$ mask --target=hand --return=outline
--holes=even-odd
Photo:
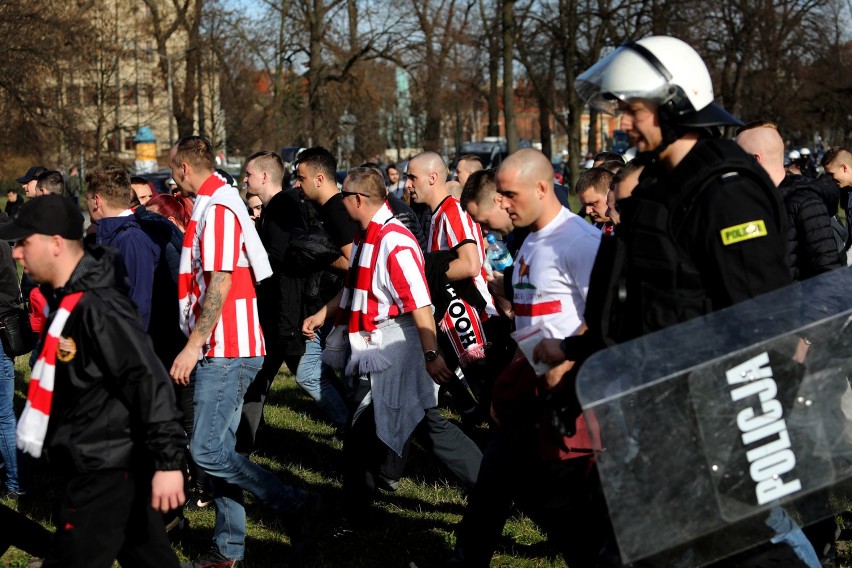
[[[792,357],[792,360],[798,363],[803,364],[807,356],[808,351],[810,347],[811,343],[802,338],[801,337],[797,343],[795,351]]]
[[[504,277],[504,273],[494,270],[487,282],[487,286],[489,291],[495,299],[498,298],[508,301],[505,294]]]
[[[199,349],[187,344],[183,350],[176,357],[170,370],[170,375],[176,384],[185,386],[189,384],[190,380],[190,376],[198,361],[198,357]]]
[[[151,506],[154,510],[164,513],[178,508],[185,502],[184,487],[184,478],[183,473],[179,470],[173,470],[169,471],[156,471],[153,476],[152,480],[151,497]]]
[[[508,300],[502,297],[498,296],[493,296],[494,304],[496,308],[508,318],[513,319],[514,317],[513,304]]]
[[[565,375],[574,365],[575,361],[563,361],[562,363],[554,367],[545,373],[542,377],[544,383],[544,387],[548,390],[556,389],[562,382]]]
[[[433,361],[426,361],[426,367],[427,371],[435,383],[440,384],[446,384],[452,377],[454,373],[448,368],[442,356],[439,354],[437,358]]]
[[[308,339],[313,340],[315,336],[315,330],[323,326],[325,322],[325,318],[318,312],[306,318],[303,323],[302,330],[303,335]]]
[[[541,340],[535,347],[533,355],[536,363],[542,362],[547,364],[556,365],[565,361],[565,355],[561,347],[561,340],[553,338],[550,338]]]

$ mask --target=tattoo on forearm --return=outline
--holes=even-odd
[[[220,317],[227,294],[230,288],[230,274],[219,272],[213,272],[204,297],[204,302],[195,326],[194,331],[203,337],[207,338]],[[223,292],[222,288],[227,284],[227,288]]]

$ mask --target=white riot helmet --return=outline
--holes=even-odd
[[[593,107],[608,114],[615,114],[619,101],[626,102],[639,97],[657,103],[661,121],[670,127],[689,127],[702,128],[727,125],[743,125],[740,121],[715,103],[711,78],[702,59],[692,47],[677,38],[662,36],[652,36],[633,42],[626,42],[609,55],[578,76],[574,83],[577,93]]]
[[[795,150],[791,150],[789,153],[789,159],[790,161],[794,161],[800,159],[801,156],[799,151]]]
[[[806,157],[811,155],[811,151],[808,148],[804,147],[800,149],[800,152],[801,156]]]

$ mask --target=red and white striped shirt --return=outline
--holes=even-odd
[[[487,288],[487,274],[484,266],[485,254],[484,240],[480,227],[461,206],[459,200],[452,196],[448,196],[439,205],[432,216],[427,252],[442,250],[452,250],[467,242],[473,243],[477,247],[480,264],[479,274],[473,278],[475,286],[487,303],[486,312],[490,315],[497,315],[491,295]]]
[[[425,262],[418,243],[408,229],[393,217],[385,205],[375,215],[373,221],[381,227],[377,244],[362,241],[364,234],[357,235],[350,264],[350,271],[355,271],[357,266],[371,271],[370,290],[363,290],[347,286],[344,290],[344,295],[352,295],[351,305],[348,298],[342,298],[341,305],[349,305],[353,311],[360,311],[370,323],[377,324],[390,318],[411,312],[418,308],[431,305],[431,300],[424,272]]]
[[[265,356],[264,338],[260,327],[253,273],[247,254],[242,227],[235,213],[225,205],[211,204],[201,219],[191,221],[186,233],[184,247],[192,246],[191,276],[179,284],[181,298],[187,300],[189,332],[193,329],[202,309],[212,272],[230,272],[232,277],[231,287],[224,303],[221,315],[210,333],[203,356],[228,358]],[[195,207],[202,206],[203,200],[208,200],[218,189],[229,190],[228,186],[222,187],[223,181],[213,174],[204,182],[198,194]],[[201,236],[194,239],[196,233]]]

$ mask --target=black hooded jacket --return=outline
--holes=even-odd
[[[139,467],[164,471],[181,469],[186,437],[179,423],[173,387],[166,371],[154,352],[150,338],[146,335],[132,302],[117,284],[114,251],[99,247],[87,251],[64,287],[53,290],[46,286],[42,287],[51,310],[45,329],[49,328],[64,295],[80,291],[85,292],[65,324],[61,337],[71,343],[69,355],[57,359],[53,399],[45,445],[45,455],[54,466],[69,475],[112,469]]]
[[[838,207],[839,191],[833,182],[824,178],[816,180],[799,175],[789,175],[778,185],[787,211],[788,225],[787,235],[793,280],[802,280],[841,267],[841,258],[831,225],[831,217]]]

